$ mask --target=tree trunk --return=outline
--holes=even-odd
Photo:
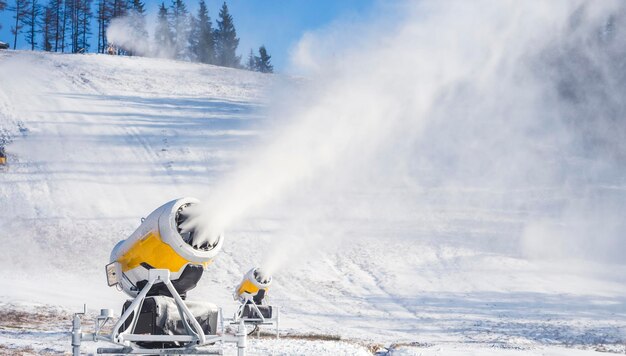
[[[77,0],[73,0],[73,4],[72,23],[72,53],[77,53],[78,31],[78,11]]]
[[[106,53],[107,43],[106,35],[106,31],[108,20],[107,15],[108,17],[107,10],[107,0],[103,0],[102,24],[102,34],[101,32],[102,39],[102,53]]]
[[[83,11],[83,34],[82,32],[83,39],[82,37],[83,52],[86,52],[86,40],[87,22],[87,11],[85,8]]]
[[[18,24],[19,26],[20,11],[21,13],[20,8],[21,0],[16,0],[16,12],[15,19],[16,17],[15,28],[14,45],[13,49],[15,50],[16,49],[17,37],[19,31]]]
[[[101,21],[102,7],[102,2],[100,1],[98,8],[98,38],[97,53],[100,53],[101,49],[101,29],[102,25]]]
[[[64,3],[63,23],[62,28],[61,45],[61,49],[63,53],[65,49],[65,43],[66,33],[65,33],[67,25],[67,1],[69,1],[70,0],[65,0]]]
[[[36,16],[36,1],[32,0],[31,17],[30,41],[31,43],[31,51],[34,51],[35,45],[35,36]]]
[[[57,0],[55,4],[56,10],[55,19],[56,17],[55,24],[56,28],[55,29],[55,50],[53,51],[57,52],[58,51],[59,33],[59,27],[60,21],[59,23],[60,9],[60,1]]]

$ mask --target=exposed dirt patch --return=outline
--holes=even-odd
[[[338,335],[326,334],[304,333],[281,333],[280,336],[281,339],[288,339],[311,340],[334,341],[345,341]],[[262,331],[260,333],[260,338],[276,338],[276,334],[272,332]],[[256,338],[258,334],[254,333],[248,337]]]
[[[0,305],[0,329],[10,330],[23,329],[43,331],[70,331],[74,312],[49,306],[17,306],[10,304]],[[81,322],[83,329],[93,329],[96,314],[88,312],[87,314],[81,316]],[[105,327],[104,331],[113,326],[110,320]]]
[[[42,350],[37,351],[31,347],[20,347],[14,348],[4,345],[0,345],[0,355],[26,356],[43,355],[59,355],[59,353]]]
[[[71,323],[71,314],[53,309],[48,309],[44,307],[36,307],[32,310],[16,310],[3,307],[0,310],[0,328],[7,329],[32,329],[34,328],[40,330],[59,330],[57,329],[69,330]]]

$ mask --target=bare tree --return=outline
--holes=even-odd
[[[43,33],[43,40],[42,49],[45,51],[52,51],[53,47],[52,43],[54,39],[54,10],[50,3],[49,6],[46,6],[43,11],[42,26],[41,32]]]
[[[31,50],[34,50],[37,44],[36,40],[37,34],[41,32],[40,29],[40,23],[41,7],[37,0],[30,0],[30,4],[25,10],[23,15],[20,20],[26,29],[26,42],[31,46]]]
[[[98,0],[97,20],[98,24],[98,44],[97,53],[104,53],[107,46],[106,33],[106,29],[111,18],[112,10],[110,2],[106,0]]]
[[[50,0],[48,7],[50,9],[51,13],[50,25],[51,29],[50,29],[53,36],[50,41],[54,40],[54,50],[56,53],[59,49],[61,32],[61,17],[63,13],[63,0]]]
[[[88,37],[91,32],[90,27],[90,23],[92,14],[91,9],[91,0],[66,0],[67,5],[67,11],[69,11],[69,24],[71,44],[71,49],[72,53],[81,53],[88,50],[89,45],[88,41]]]
[[[90,24],[92,16],[92,0],[79,0],[78,34],[79,36],[78,45],[79,51],[87,52],[90,46],[88,38],[91,33],[91,28]]]
[[[72,0],[64,0],[63,3],[63,12],[62,20],[60,28],[60,35],[61,43],[60,48],[61,46],[61,52],[65,52],[66,44],[65,46],[66,33],[68,16],[69,4]]]
[[[30,8],[31,4],[30,0],[15,0],[15,5],[9,9],[14,12],[13,18],[15,19],[15,24],[11,27],[11,32],[14,36],[14,42],[13,49],[16,49],[18,34],[20,34],[23,27],[23,17],[28,16],[28,12]]]

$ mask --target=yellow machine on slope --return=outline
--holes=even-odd
[[[73,355],[80,355],[81,341],[105,341],[118,345],[122,348],[98,348],[98,354],[157,354],[161,355],[206,354],[221,354],[223,342],[237,343],[238,356],[245,355],[247,327],[251,325],[256,329],[261,325],[277,325],[277,315],[263,300],[271,279],[263,278],[256,268],[244,276],[244,280],[236,294],[241,304],[235,317],[227,321],[237,326],[234,334],[225,331],[224,318],[219,307],[207,302],[186,300],[186,293],[197,285],[202,275],[222,248],[224,240],[223,234],[207,234],[202,223],[194,224],[195,220],[186,221],[190,218],[189,209],[200,202],[195,198],[181,198],[167,203],[153,211],[128,238],[117,243],[112,251],[106,273],[109,286],[116,286],[132,298],[123,305],[122,314],[113,326],[110,334],[102,333],[104,325],[113,319],[111,310],[102,310],[95,323],[95,333],[82,333],[80,313],[75,315],[73,320],[72,337]]]
[[[7,164],[7,159],[6,154],[4,150],[4,147],[0,146],[0,166],[3,166]]]
[[[111,254],[111,263],[107,267],[107,274],[109,278],[109,285],[119,284],[128,295],[135,297],[148,280],[149,270],[154,269],[165,269],[169,271],[171,280],[178,293],[184,296],[187,291],[195,287],[202,275],[203,271],[220,251],[224,240],[222,234],[212,237],[200,246],[193,246],[194,237],[198,232],[193,229],[184,232],[181,226],[187,217],[184,211],[191,206],[198,203],[198,199],[188,198],[183,198],[166,203],[157,209],[148,216],[130,237],[119,242],[114,248]],[[168,295],[163,286],[153,288],[149,295]]]

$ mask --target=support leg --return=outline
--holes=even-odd
[[[279,326],[280,314],[280,310],[278,307],[276,310],[276,323],[275,321],[276,329],[276,338],[278,341],[279,337]]]
[[[238,326],[237,333],[236,332],[237,340],[237,348],[238,352],[237,355],[240,356],[244,356],[246,355],[246,351],[247,335],[245,326],[243,322],[243,320],[241,320]]]
[[[82,337],[81,322],[79,315],[75,314],[73,319],[72,326],[72,348],[73,356],[80,356],[81,338]]]

